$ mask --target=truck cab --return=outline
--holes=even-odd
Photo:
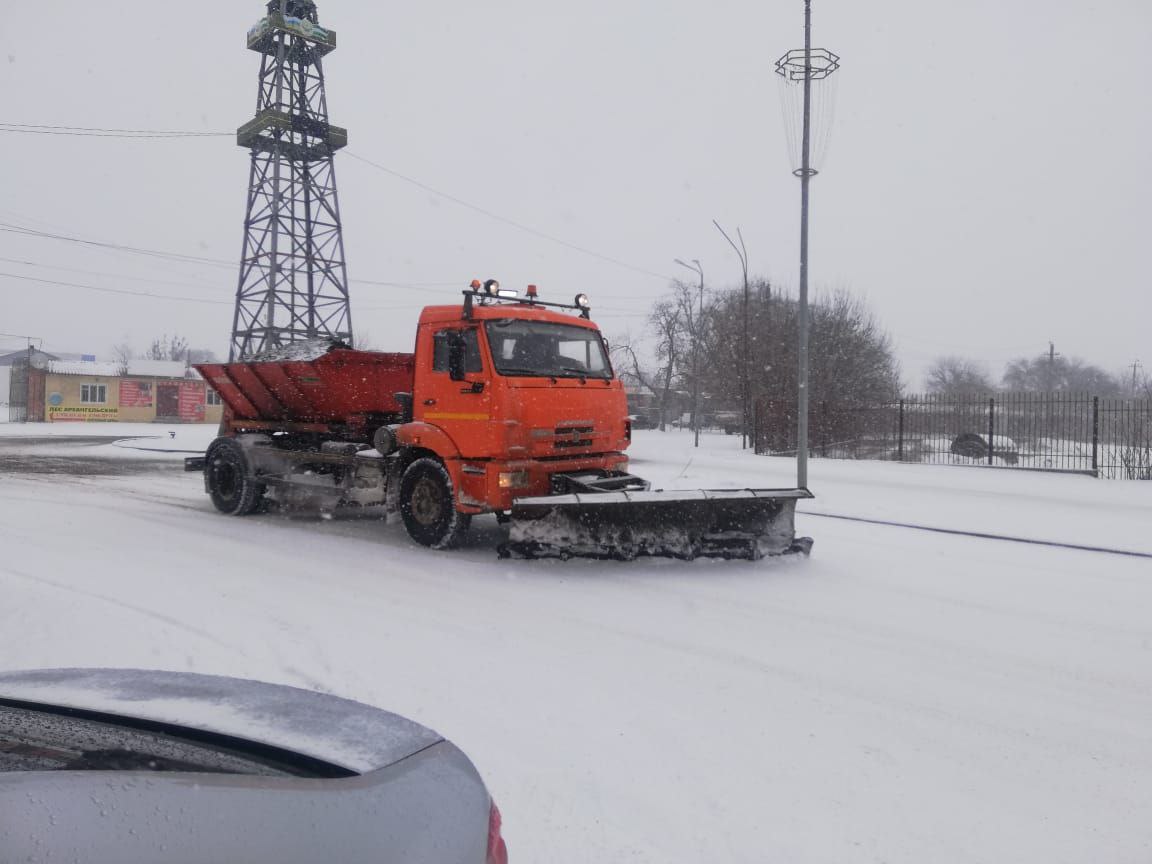
[[[482,293],[468,293],[463,304],[426,307],[419,320],[416,338],[411,421],[397,428],[398,443],[411,452],[428,449],[444,463],[455,491],[456,509],[465,514],[510,511],[514,498],[555,494],[575,477],[618,475],[626,470],[630,432],[624,388],[613,372],[601,333],[577,305],[544,304],[532,295],[512,302]]]

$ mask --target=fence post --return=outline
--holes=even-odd
[[[1092,409],[1092,470],[1095,477],[1099,478],[1098,452],[1099,436],[1099,397],[1094,395]]]
[[[993,465],[994,446],[993,442],[995,429],[994,418],[994,397],[989,397],[988,418],[988,444],[987,461],[989,465]]]
[[[904,461],[904,408],[905,404],[903,399],[898,400],[898,431],[897,454],[897,461]]]
[[[827,419],[828,413],[826,400],[822,400],[820,404],[820,411],[821,415],[820,419],[821,437],[822,446],[820,455],[827,459],[828,433],[828,423]]]

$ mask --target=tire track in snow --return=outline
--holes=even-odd
[[[848,521],[958,536],[1017,543],[1096,553],[1148,559],[1152,559],[1152,552],[1132,550],[1023,537],[962,529],[947,528],[842,514],[808,511],[800,511],[805,516],[810,516]]]
[[[8,565],[0,565],[0,573],[20,578],[35,584],[51,587],[64,592],[101,601],[155,620],[214,643],[219,647],[247,656],[243,651],[233,644],[227,643],[208,631],[202,629],[161,612],[110,596],[80,588],[54,580],[15,569]]]
[[[86,590],[70,585],[15,569],[4,564],[0,569],[1,574],[23,579],[32,583],[49,587],[71,594],[97,600],[143,616],[198,637],[214,644],[237,656],[252,659],[251,655],[236,644],[221,639],[213,633],[161,612],[110,596]],[[280,663],[280,668],[314,689],[326,692],[332,692],[327,684],[321,680],[292,665]]]

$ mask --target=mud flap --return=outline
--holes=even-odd
[[[499,550],[502,557],[582,557],[627,560],[643,555],[691,559],[699,556],[754,560],[767,556],[810,552],[812,539],[795,537],[794,517],[797,500],[814,496],[806,489],[718,490],[615,492],[564,495],[517,499],[512,504],[508,541]]]

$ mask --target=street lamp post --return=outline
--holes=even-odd
[[[742,449],[751,445],[749,429],[751,409],[750,378],[749,298],[748,258],[741,231],[738,226],[736,232],[740,242],[739,248],[717,221],[713,220],[715,226],[734,249],[742,265],[743,283],[743,319],[741,375],[742,379]]]
[[[703,311],[704,277],[702,266],[698,259],[692,259],[692,266],[679,259],[674,259],[677,264],[697,273],[699,278],[699,310],[692,330],[693,344],[693,409],[694,447],[699,448],[700,424],[699,418],[700,410],[700,390],[699,367],[700,339],[700,329],[702,325]]]
[[[812,162],[812,132],[811,125],[813,82],[825,82],[839,67],[839,56],[825,49],[813,49],[811,45],[811,0],[804,0],[804,48],[787,52],[776,64],[776,70],[786,86],[802,84],[801,118],[800,165],[792,172],[801,180],[801,219],[798,317],[797,481],[800,488],[807,488],[809,405],[809,323],[808,298],[809,195],[809,184],[812,176],[818,173]]]

